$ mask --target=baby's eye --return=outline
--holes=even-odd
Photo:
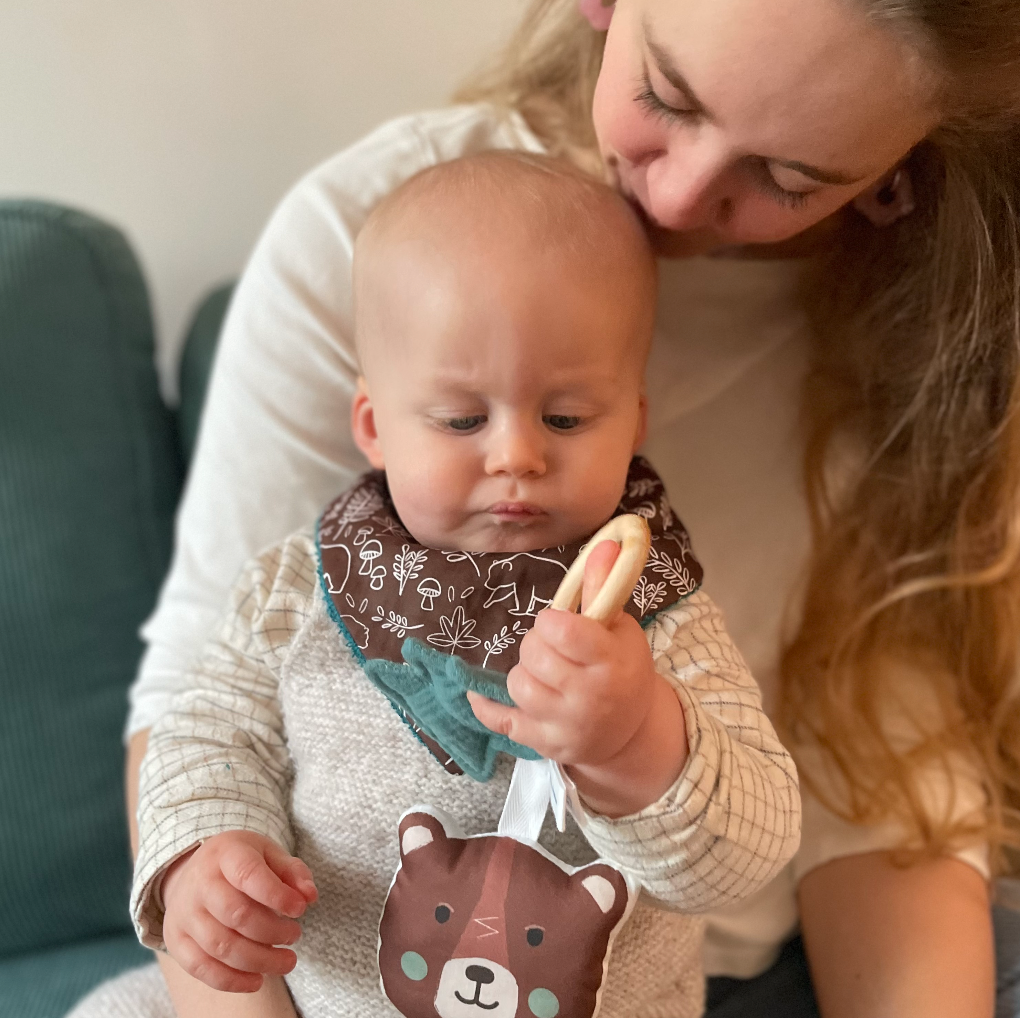
[[[474,415],[472,416],[448,419],[444,422],[445,426],[451,430],[461,432],[465,432],[473,430],[481,424],[485,422],[486,418],[484,415]]]
[[[557,430],[570,430],[577,427],[581,424],[581,418],[577,416],[559,415],[548,415],[543,417],[543,420],[548,426]]]

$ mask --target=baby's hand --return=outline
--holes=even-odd
[[[262,985],[262,974],[284,975],[292,970],[297,961],[295,953],[272,945],[296,943],[301,933],[296,920],[318,896],[309,868],[269,838],[245,831],[230,831],[213,836],[189,854],[175,861],[164,876],[161,892],[165,909],[163,936],[169,953],[186,972],[215,989],[233,992],[255,992]]]
[[[517,708],[505,707],[474,693],[468,694],[474,713],[484,725],[565,765],[590,807],[609,815],[622,815],[639,810],[657,799],[675,781],[687,757],[687,741],[682,709],[672,688],[656,670],[646,638],[637,620],[622,612],[604,625],[576,614],[545,609],[521,644],[519,663],[509,673],[506,686]],[[589,603],[600,588],[620,549],[614,542],[604,542],[591,552],[586,567],[582,605]]]

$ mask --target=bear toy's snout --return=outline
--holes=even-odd
[[[516,979],[506,968],[488,959],[479,958],[451,959],[444,965],[434,1004],[439,1018],[479,1018],[483,1015],[493,1018],[513,1018],[517,1011],[518,999],[518,987]]]

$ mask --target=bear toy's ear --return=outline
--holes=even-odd
[[[405,860],[411,853],[432,844],[443,844],[448,841],[448,835],[441,821],[433,815],[423,812],[414,812],[406,815],[401,820],[398,828],[401,860]]]
[[[622,873],[613,867],[599,863],[581,868],[575,873],[572,879],[578,882],[605,918],[605,926],[610,929],[616,926],[626,910],[629,898],[629,891],[626,880]]]

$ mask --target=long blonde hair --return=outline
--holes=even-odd
[[[805,475],[813,526],[813,548],[805,583],[802,614],[782,653],[780,724],[793,751],[813,764],[802,768],[801,779],[836,811],[856,824],[896,818],[905,828],[904,848],[932,856],[979,838],[990,841],[997,870],[1020,839],[1020,331],[1020,87],[1014,79],[1020,53],[1020,10],[1013,0],[859,0],[867,14],[909,34],[943,73],[945,120],[908,158],[918,211],[894,226],[879,231],[855,214],[845,214],[832,250],[816,261],[804,294],[815,337],[803,403],[806,438]],[[587,25],[572,0],[532,0],[521,27],[499,59],[459,92],[460,101],[484,101],[521,114],[550,150],[592,167],[598,162],[590,111],[605,38]],[[953,803],[933,816],[921,777],[935,768],[972,773],[985,789],[989,805],[978,814],[953,818]],[[852,482],[835,492],[826,481],[835,450],[849,447],[864,464]],[[888,730],[890,708],[903,717],[912,736],[906,746]],[[915,698],[908,683],[923,674],[926,696]],[[939,705],[938,724],[931,724],[931,701]]]

